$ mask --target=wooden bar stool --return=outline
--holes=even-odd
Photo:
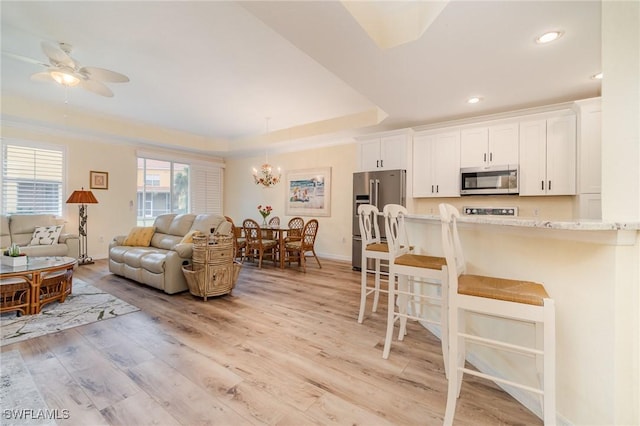
[[[410,249],[405,226],[405,216],[408,210],[401,205],[387,204],[383,210],[385,221],[385,229],[389,247],[389,263],[390,267],[389,282],[388,313],[387,330],[383,354],[383,358],[387,359],[389,355],[395,320],[400,320],[400,327],[398,340],[402,341],[406,333],[407,318],[441,326],[441,344],[446,375],[448,370],[447,286],[447,266],[444,258],[410,253]],[[438,309],[438,321],[425,316],[427,310]],[[397,275],[398,281],[396,287],[395,280]],[[398,300],[396,309],[396,295]],[[408,309],[411,304],[411,313]]]
[[[380,293],[388,293],[388,290],[384,290],[380,288],[381,280],[381,265],[389,265],[389,250],[386,242],[381,242],[380,233],[378,222],[379,211],[376,206],[368,204],[361,204],[358,208],[360,234],[362,239],[361,262],[361,296],[358,323],[363,322],[366,305],[366,299],[370,294],[374,293],[372,312],[376,312]],[[368,285],[368,273],[374,273],[374,283],[373,287]],[[368,269],[368,259],[374,259],[374,269]]]
[[[449,303],[449,351],[448,392],[444,424],[451,425],[454,417],[457,398],[459,397],[463,374],[470,374],[536,393],[541,396],[544,424],[549,425],[556,424],[555,393],[555,358],[556,354],[555,331],[555,313],[554,302],[540,283],[466,274],[457,228],[458,209],[448,204],[440,204],[443,245],[448,267]],[[536,387],[475,370],[465,368],[465,341],[530,356],[535,359],[535,366],[543,384]],[[528,347],[477,335],[467,332],[465,326],[466,311],[493,317],[504,318],[533,324],[535,332],[535,347]]]

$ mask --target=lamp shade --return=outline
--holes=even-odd
[[[98,201],[90,190],[86,191],[82,188],[81,190],[75,190],[70,196],[65,203],[80,204],[93,204],[98,203]]]

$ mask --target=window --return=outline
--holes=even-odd
[[[223,170],[224,166],[221,160],[213,159],[203,160],[200,156],[182,155],[175,155],[167,152],[138,150],[137,207],[138,222],[140,226],[151,225],[158,215],[166,213],[198,213],[222,214],[223,210],[222,202],[223,198]]]
[[[2,142],[2,214],[14,214],[19,213],[26,214],[50,214],[61,215],[62,213],[65,154],[64,148],[52,146],[43,146],[21,142]]]
[[[138,158],[137,216],[139,225],[147,225],[152,223],[156,216],[167,213],[189,213],[189,180],[190,168],[188,164],[144,158]]]

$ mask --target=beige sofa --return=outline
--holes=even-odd
[[[64,228],[64,220],[53,215],[47,214],[15,214],[13,215],[0,215],[0,248],[5,249],[13,243],[17,244],[20,248],[21,252],[29,256],[65,256],[77,258],[79,254],[79,236],[72,234],[66,234]],[[31,244],[32,239],[36,227],[54,226],[59,225],[63,226],[61,233],[57,240],[50,244]]]
[[[231,224],[227,222],[224,216],[208,214],[165,214],[157,217],[153,225],[154,229],[149,246],[136,246],[124,245],[127,236],[123,235],[114,237],[109,246],[109,270],[113,273],[164,291],[170,295],[189,289],[182,271],[182,266],[191,263],[192,251],[192,243],[181,241],[195,230],[208,235],[213,228],[216,234],[231,235]]]

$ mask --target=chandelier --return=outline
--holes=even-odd
[[[260,171],[253,167],[253,177],[256,185],[261,185],[267,188],[274,186],[280,182],[281,178],[281,170],[278,166],[277,173],[274,173],[273,168],[268,162],[267,159],[264,164],[260,167]]]
[[[277,169],[277,174],[274,170],[273,167],[269,164],[267,155],[265,153],[265,162],[258,171],[254,166],[253,171],[253,175],[254,181],[256,185],[261,185],[266,188],[269,188],[279,183],[281,179],[281,170],[279,166]],[[266,134],[269,135],[269,129],[268,122],[270,118],[268,117],[265,119],[266,123]]]

